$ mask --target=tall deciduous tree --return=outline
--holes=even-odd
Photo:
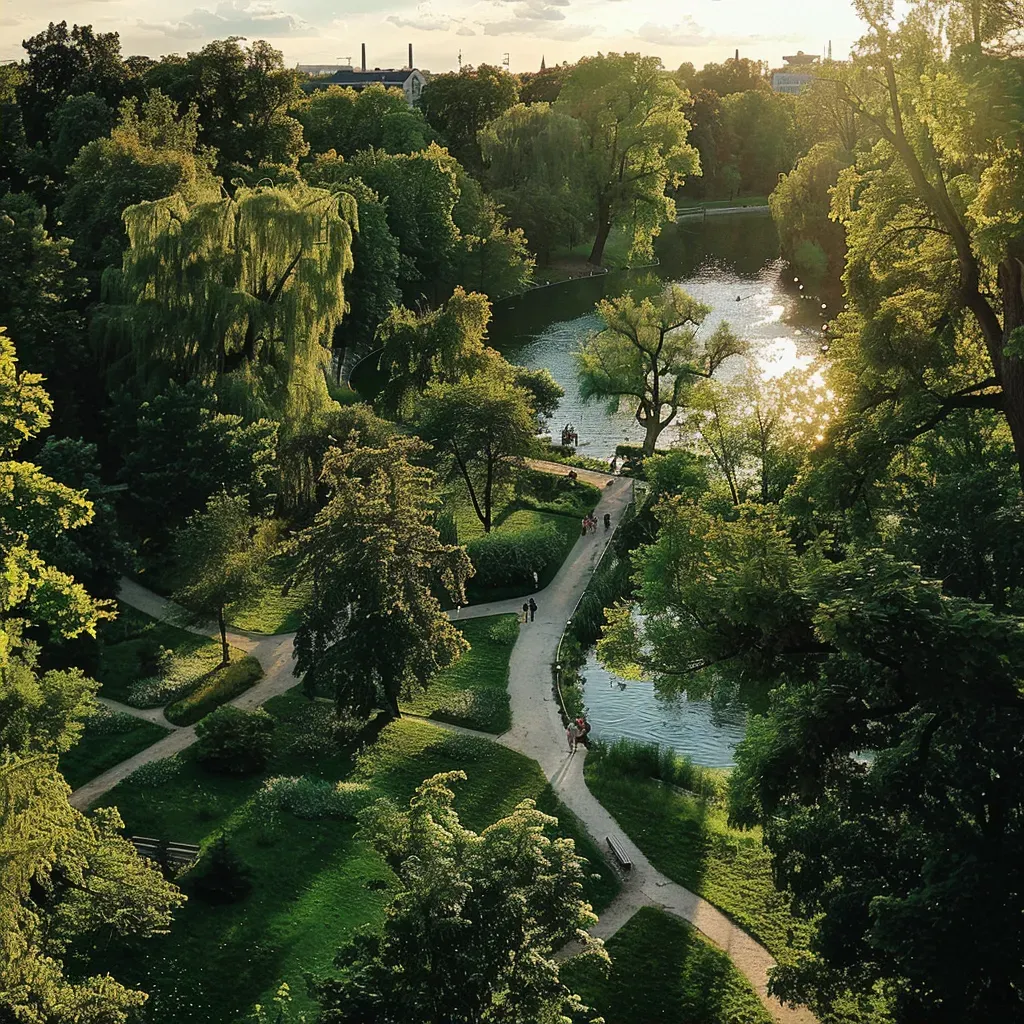
[[[227,640],[225,610],[230,603],[247,601],[258,593],[261,584],[259,571],[274,549],[274,528],[272,523],[261,523],[252,515],[246,497],[222,492],[210,497],[205,508],[188,519],[175,538],[175,561],[178,582],[172,599],[189,613],[191,622],[200,623],[216,619],[222,642],[222,667],[230,663],[230,647]]]
[[[112,268],[104,277],[105,308],[97,319],[99,331],[144,387],[167,378],[219,383],[233,406],[258,416],[268,411],[298,419],[328,402],[325,375],[334,331],[345,311],[344,277],[352,268],[351,244],[358,216],[353,196],[314,189],[269,187],[237,190],[235,198],[189,206],[181,196],[133,207],[125,212],[130,244],[120,269]]]
[[[381,706],[397,718],[401,695],[428,685],[432,676],[458,659],[467,643],[446,617],[431,590],[438,579],[456,602],[464,600],[464,583],[472,569],[463,548],[442,543],[427,511],[436,499],[433,473],[411,462],[423,457],[424,447],[417,439],[392,437],[379,447],[350,446],[330,451],[324,459],[323,477],[331,486],[331,498],[295,543],[299,560],[294,579],[308,581],[312,592],[295,639],[298,675],[302,675],[307,693],[332,693],[340,709],[365,717]]]
[[[462,771],[433,776],[420,785],[406,812],[389,801],[380,801],[364,815],[364,833],[398,877],[400,890],[391,900],[382,932],[364,932],[339,952],[340,977],[320,980],[314,985],[323,1024],[347,1024],[370,1019],[386,1024],[415,1020],[440,1024],[552,1024],[584,1013],[582,1001],[562,983],[554,954],[570,940],[583,943],[582,956],[608,963],[602,944],[585,931],[597,920],[583,896],[585,865],[569,839],[551,839],[547,832],[558,823],[527,801],[478,835],[458,820],[451,784],[466,777]]]
[[[453,155],[465,166],[475,171],[481,166],[478,134],[488,122],[499,116],[519,100],[518,81],[502,69],[485,64],[475,68],[467,65],[456,72],[433,76],[423,91],[420,106],[426,119],[439,133]]]
[[[726,358],[746,352],[746,345],[736,337],[726,323],[721,324],[704,342],[698,339],[699,330],[710,309],[695,300],[675,284],[653,298],[644,296],[638,301],[631,292],[612,300],[600,300],[597,309],[605,327],[586,341],[577,356],[581,395],[585,401],[606,400],[614,407],[635,403],[635,419],[645,429],[644,452],[652,455],[662,431],[672,423],[685,406],[694,384],[715,374]]]
[[[579,120],[585,129],[587,187],[597,231],[589,262],[600,266],[612,225],[623,225],[632,237],[631,256],[646,257],[652,253],[652,239],[664,222],[674,217],[674,203],[665,195],[666,187],[681,185],[686,175],[700,173],[697,152],[687,141],[689,126],[684,113],[686,95],[663,70],[660,59],[632,53],[611,53],[580,61],[571,72],[559,96],[557,107]]]
[[[90,955],[98,938],[166,932],[172,910],[184,901],[177,889],[141,860],[122,834],[117,809],[104,809],[87,818],[68,804],[70,790],[57,770],[57,754],[72,746],[81,732],[83,718],[90,714],[96,685],[78,670],[37,672],[36,645],[27,640],[28,630],[42,630],[67,639],[94,632],[98,621],[113,615],[107,603],[95,601],[76,580],[44,561],[39,551],[40,540],[88,524],[93,510],[83,495],[50,479],[33,464],[17,460],[17,449],[48,425],[50,405],[38,375],[18,372],[13,345],[0,331],[0,545],[3,584],[0,588],[0,973],[0,1016],[28,1024],[122,1024],[147,998],[97,969]],[[65,956],[73,943],[80,957],[74,969],[65,969]]]
[[[449,382],[436,381],[427,388],[419,404],[417,427],[418,432],[446,457],[455,473],[465,482],[474,510],[486,534],[492,529],[494,504],[500,489],[506,485],[531,449],[536,430],[536,421],[529,391],[515,383],[513,369],[506,364],[493,362],[484,369]]]

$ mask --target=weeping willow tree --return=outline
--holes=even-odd
[[[104,307],[95,322],[111,359],[111,373],[118,383],[133,379],[145,394],[173,379],[214,382],[230,407],[250,416],[272,415],[291,422],[302,419],[329,403],[324,374],[334,330],[346,310],[344,276],[353,268],[352,237],[359,224],[353,197],[305,187],[240,188],[234,197],[189,206],[180,196],[139,204],[123,213],[130,243],[120,268],[109,268],[103,276]]]

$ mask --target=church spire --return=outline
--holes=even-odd
[[[543,54],[540,64],[540,72],[544,72],[546,70],[546,66],[544,56]]]

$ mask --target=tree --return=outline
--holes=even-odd
[[[543,69],[537,73],[528,73],[520,75],[520,101],[525,104],[544,103],[553,104],[557,100],[566,77],[570,74],[574,66],[564,62],[562,64]]]
[[[518,104],[488,124],[480,134],[480,146],[491,192],[509,215],[510,222],[524,231],[533,249],[546,263],[555,245],[572,245],[583,232],[586,206],[584,200],[584,154],[582,126],[576,119],[545,102],[530,105]]]
[[[435,500],[433,474],[410,461],[423,457],[424,445],[413,438],[390,437],[381,447],[360,447],[351,442],[346,448],[330,450],[324,460],[323,477],[331,485],[331,498],[295,543],[298,562],[293,579],[310,582],[312,592],[295,639],[296,675],[303,675],[307,693],[333,693],[338,708],[364,718],[380,706],[397,718],[399,696],[427,685],[433,675],[459,658],[466,641],[447,619],[432,591],[437,580],[458,604],[464,601],[464,582],[472,570],[463,548],[442,543],[428,512]]]
[[[77,581],[45,561],[39,550],[41,539],[87,525],[93,510],[83,495],[50,479],[33,464],[16,460],[18,448],[48,426],[50,403],[37,375],[18,371],[13,345],[0,332],[0,489],[0,557],[4,586],[0,588],[0,850],[0,1017],[32,1024],[122,1024],[147,998],[105,974],[90,974],[96,939],[130,935],[148,936],[166,931],[172,911],[184,901],[177,889],[141,860],[121,832],[123,826],[115,809],[101,809],[88,818],[69,805],[70,789],[57,771],[57,754],[70,748],[79,736],[97,687],[78,670],[36,672],[37,646],[27,636],[41,632],[66,639],[94,634],[98,621],[114,617],[109,602],[95,601]],[[66,971],[64,957],[73,943],[78,963]]]
[[[650,258],[652,237],[659,232],[661,223],[674,217],[674,203],[664,195],[667,186],[680,186],[685,175],[700,173],[697,152],[687,142],[689,126],[683,111],[686,97],[673,80],[664,73],[659,58],[610,53],[581,61],[567,78],[556,106],[579,120],[583,126],[588,157],[585,167],[596,235],[589,262],[600,266],[612,224],[625,224],[632,235],[630,258]]]
[[[733,166],[739,174],[739,191],[757,195],[765,195],[772,191],[782,173],[791,171],[798,155],[793,98],[784,94],[759,91],[747,91],[726,96],[721,101],[722,138],[717,159],[721,167]]]
[[[767,92],[771,89],[767,63],[746,58],[731,58],[721,63],[709,62],[702,68],[692,74],[692,86],[685,86],[695,92],[707,90],[721,97],[748,92]]]
[[[255,417],[269,412],[285,418],[299,418],[328,403],[325,376],[333,334],[345,311],[344,277],[352,268],[351,244],[357,216],[355,200],[347,194],[307,188],[238,188],[235,197],[189,206],[180,195],[125,210],[130,243],[120,269],[112,268],[104,275],[103,292],[107,305],[97,320],[97,331],[116,354],[121,355],[144,391],[171,379],[217,384],[233,407]]]
[[[193,106],[180,115],[176,104],[159,92],[151,92],[140,108],[134,99],[125,101],[120,108],[118,122],[108,137],[93,141],[84,146],[68,169],[66,195],[57,213],[74,240],[73,255],[95,287],[104,268],[118,264],[127,241],[121,215],[132,205],[176,195],[185,203],[207,201],[219,194],[219,184],[212,174],[213,153],[199,146],[197,113]]]
[[[219,707],[199,721],[196,726],[198,759],[213,771],[226,774],[250,775],[263,770],[273,751],[272,734],[276,726],[275,719],[263,708],[248,710],[228,704]]]
[[[71,396],[67,393],[81,388],[83,372],[90,356],[78,303],[85,293],[86,284],[70,255],[71,239],[51,236],[45,228],[45,212],[27,194],[10,192],[0,197],[0,322],[8,326],[19,340],[22,364],[28,369],[44,374],[63,401],[68,402]]]
[[[529,391],[516,385],[509,367],[493,364],[485,369],[450,382],[434,381],[424,393],[418,409],[417,430],[434,448],[439,450],[465,483],[475,512],[487,534],[492,529],[494,503],[500,488],[508,483],[532,447],[536,430],[536,421]]]
[[[381,931],[363,931],[337,954],[338,978],[320,978],[313,986],[323,1024],[339,1024],[371,1019],[387,1024],[416,1020],[428,1024],[502,1021],[517,1024],[563,1020],[586,1011],[579,998],[562,984],[554,954],[570,940],[583,943],[583,957],[608,963],[602,944],[585,931],[597,920],[583,896],[585,864],[570,840],[548,837],[557,820],[538,811],[532,801],[524,801],[510,814],[478,834],[462,826],[454,806],[453,782],[467,777],[461,771],[435,775],[419,786],[406,812],[384,799],[365,814],[363,832],[399,879],[399,892],[392,897]]]
[[[419,105],[427,121],[441,136],[456,159],[471,170],[479,170],[481,163],[478,134],[486,124],[502,114],[519,100],[519,92],[517,80],[501,68],[483,64],[476,68],[466,64],[458,71],[433,76],[423,91]]]
[[[727,358],[745,353],[746,347],[723,322],[703,344],[697,340],[699,329],[710,310],[674,284],[654,298],[644,297],[638,301],[631,292],[612,300],[601,300],[596,308],[605,327],[586,340],[577,356],[581,397],[586,401],[607,400],[616,408],[626,402],[636,402],[635,419],[645,429],[644,452],[652,455],[663,430],[672,423],[685,406],[696,381],[712,377]]]
[[[78,155],[82,147],[93,141],[107,136],[115,126],[116,120],[115,112],[104,99],[91,92],[85,94],[69,96],[49,116],[49,150],[56,174],[62,178],[67,169]]]
[[[120,477],[128,486],[127,520],[144,536],[162,542],[172,530],[219,492],[246,497],[251,507],[263,512],[269,502],[276,464],[277,425],[265,419],[246,424],[240,416],[219,412],[216,394],[197,383],[180,386],[171,383],[166,390],[137,406],[127,400],[117,410],[112,435],[123,457]]]
[[[437,140],[436,134],[418,109],[410,110],[402,90],[373,83],[359,91],[334,85],[314,91],[296,103],[292,111],[302,124],[305,138],[312,154],[323,154],[333,150],[347,159],[366,149],[377,149],[387,153],[413,153],[424,149]]]
[[[880,142],[839,179],[833,213],[845,223],[850,254],[846,276],[856,314],[845,321],[852,340],[863,332],[857,347],[862,365],[860,409],[893,407],[879,392],[898,393],[898,430],[887,429],[890,448],[927,429],[959,408],[1000,408],[1009,425],[1024,481],[1024,365],[1018,339],[1024,336],[1024,305],[1021,301],[1019,157],[1015,130],[1003,113],[1020,107],[1010,63],[969,51],[946,55],[941,5],[914,4],[901,24],[891,25],[885,8],[860,2],[857,8],[869,27],[855,57],[853,72],[839,80],[846,103]],[[932,383],[921,387],[920,367],[929,366]],[[888,355],[878,344],[884,331]],[[876,417],[861,416],[863,422],[874,425]]]
[[[230,664],[230,647],[227,639],[225,609],[231,602],[244,602],[258,595],[261,587],[260,569],[273,551],[275,530],[272,523],[260,523],[251,515],[246,497],[219,492],[208,499],[205,509],[192,515],[178,532],[175,541],[175,562],[178,578],[173,600],[187,611],[191,622],[197,624],[216,618],[222,642],[222,667]]]
[[[779,231],[782,254],[811,287],[819,285],[826,275],[835,277],[845,258],[845,233],[842,225],[831,219],[831,190],[835,185],[842,170],[852,162],[852,156],[837,150],[835,146],[822,143],[815,146],[801,158],[791,172],[780,177],[769,199],[773,219]]]
[[[457,288],[451,298],[441,307],[419,315],[405,307],[394,307],[377,334],[382,347],[378,365],[386,381],[379,399],[383,408],[402,419],[411,418],[418,397],[432,380],[449,382],[481,365],[491,310],[486,296]]]

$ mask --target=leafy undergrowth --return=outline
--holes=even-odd
[[[246,778],[211,775],[195,761],[191,751],[144,768],[113,790],[103,802],[119,806],[129,833],[209,845],[219,834],[227,835],[232,850],[249,869],[252,893],[239,903],[213,907],[193,897],[180,913],[169,936],[97,952],[103,970],[152,994],[140,1019],[157,1024],[202,1020],[212,1024],[229,1024],[245,1016],[256,1002],[267,1003],[282,981],[288,982],[299,1010],[307,1007],[303,974],[328,972],[335,950],[358,926],[379,921],[391,878],[383,863],[357,835],[355,822],[329,817],[308,821],[285,812],[269,820],[256,797],[268,777],[296,776],[364,784],[368,797],[387,795],[405,803],[424,777],[462,767],[469,779],[457,785],[457,807],[466,825],[478,830],[510,811],[521,799],[534,798],[542,809],[557,814],[561,810],[536,763],[489,741],[446,732],[430,723],[406,720],[391,723],[354,758],[340,751],[334,740],[331,707],[291,692],[264,705],[277,721],[274,756],[261,776]],[[567,813],[558,830],[573,837],[598,874],[588,894],[596,906],[606,906],[619,885],[595,848]]]
[[[710,901],[757,939],[780,961],[791,958],[793,949],[806,946],[810,926],[791,915],[786,897],[774,887],[769,854],[763,847],[759,830],[741,831],[729,827],[725,810],[718,802],[700,800],[639,772],[624,771],[619,760],[605,755],[599,745],[587,756],[585,776],[588,787],[650,860],[666,876]]]
[[[304,583],[291,588],[284,592],[289,574],[294,567],[295,558],[287,556],[278,556],[267,563],[261,574],[262,588],[255,598],[245,603],[231,605],[227,611],[227,619],[232,626],[248,631],[266,634],[294,633],[300,623],[302,608],[309,598],[311,590],[310,584]]]
[[[140,708],[158,707],[180,699],[193,691],[201,681],[220,665],[221,643],[190,632],[169,623],[157,620],[120,602],[118,619],[100,626],[101,649],[95,677],[102,685],[102,696]],[[232,661],[240,661],[246,657],[243,651],[231,648]]]
[[[687,923],[651,906],[640,909],[606,944],[613,965],[607,975],[593,962],[567,963],[560,972],[564,981],[610,1024],[769,1024],[773,1019],[761,1003],[752,987],[733,965],[726,954],[709,943]]]
[[[243,693],[263,676],[262,666],[255,657],[248,655],[225,666],[220,666],[204,677],[192,692],[167,707],[164,713],[167,719],[178,726],[194,724],[211,711]]]
[[[463,621],[457,625],[472,647],[454,666],[437,675],[426,690],[400,705],[404,711],[496,734],[507,731],[511,726],[511,713],[507,688],[509,659],[519,631],[516,615],[501,615]]]
[[[168,731],[161,726],[127,714],[113,711],[100,704],[95,715],[87,720],[82,737],[74,747],[60,755],[60,769],[71,788],[76,789],[120,762],[133,756],[164,737]]]

